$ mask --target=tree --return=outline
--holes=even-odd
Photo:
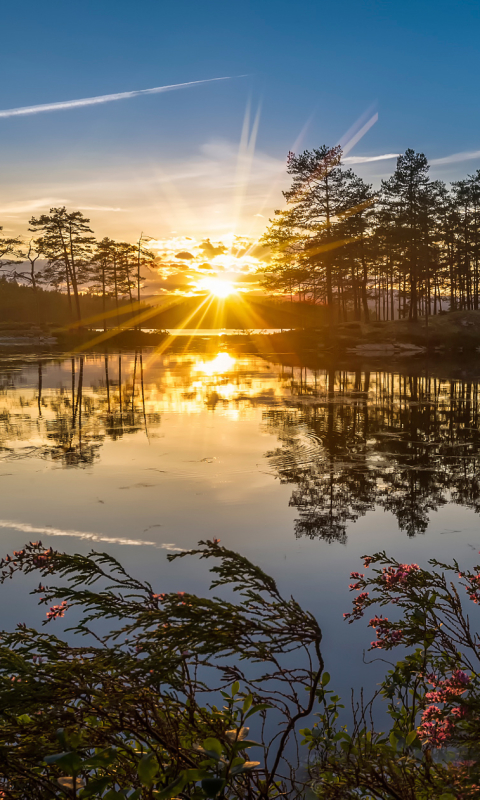
[[[39,281],[39,275],[36,271],[36,264],[39,258],[42,258],[43,254],[40,243],[33,239],[30,239],[27,250],[22,250],[22,255],[29,264],[30,268],[27,272],[23,271],[21,273],[17,273],[17,277],[27,282],[35,290],[37,289]]]
[[[79,211],[67,212],[66,207],[50,209],[50,215],[43,214],[38,218],[32,217],[30,221],[30,230],[41,234],[38,238],[38,243],[48,262],[44,272],[45,279],[56,287],[65,286],[70,302],[73,295],[77,319],[81,322],[80,295],[80,289],[89,279],[89,267],[95,241],[88,223],[91,222]]]
[[[373,199],[370,188],[354,175],[353,171],[343,169],[341,163],[342,152],[340,147],[329,148],[325,145],[320,148],[297,155],[289,153],[286,170],[293,178],[291,188],[283,194],[287,201],[287,209],[277,212],[261,242],[272,247],[275,253],[273,265],[267,273],[265,284],[267,288],[281,287],[287,291],[296,272],[299,289],[314,302],[324,301],[332,320],[335,292],[339,304],[345,305],[343,274],[345,270],[345,253],[342,249],[349,243],[365,237],[366,225],[365,219],[357,221],[357,229],[352,237],[353,215],[362,213],[371,203]]]
[[[396,169],[392,177],[386,181],[382,181],[382,199],[394,219],[394,233],[398,240],[402,251],[406,271],[408,271],[410,291],[409,306],[409,318],[416,323],[418,316],[418,286],[422,257],[425,253],[425,240],[421,233],[425,223],[426,205],[428,194],[428,163],[425,155],[416,153],[408,148],[404,155],[399,156]]]
[[[21,258],[21,237],[5,237],[0,234],[0,271],[12,265],[20,263],[19,258]],[[0,231],[3,231],[3,226],[0,226]]]

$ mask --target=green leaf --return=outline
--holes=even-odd
[[[182,773],[170,784],[164,789],[160,791],[154,793],[155,800],[169,800],[182,790],[187,782],[187,781]]]
[[[81,769],[83,762],[79,755],[73,751],[68,753],[63,753],[51,755],[44,758],[45,763],[50,764],[55,764],[61,768],[66,774],[74,775]]]
[[[330,675],[328,672],[324,672],[322,676],[321,681],[322,686],[326,686],[330,681]]]
[[[155,777],[159,770],[159,765],[154,753],[148,753],[142,757],[138,765],[137,772],[140,779],[143,784],[151,788]]]
[[[240,687],[240,685],[238,681],[235,681],[231,688],[232,697],[236,695],[239,691]]]
[[[209,773],[205,770],[199,769],[188,769],[184,771],[183,770],[182,774],[185,779],[186,783],[195,782],[201,780],[205,778],[209,777]]]
[[[202,744],[204,749],[209,755],[212,754],[218,758],[222,755],[223,747],[220,741],[215,738],[211,737],[204,740]]]
[[[253,701],[253,697],[250,693],[245,699],[243,705],[243,713],[247,712],[251,706]]]
[[[88,798],[98,794],[99,795],[104,791],[111,782],[115,780],[114,778],[106,776],[96,780],[90,781],[86,787],[80,792],[80,798]]]
[[[389,740],[392,747],[396,750],[397,746],[397,741],[398,741],[396,733],[393,731],[392,730],[389,736]]]
[[[413,729],[406,737],[406,745],[409,746],[414,742],[417,737],[417,731]]]
[[[103,800],[125,800],[125,794],[121,791],[117,791],[113,789],[112,788],[105,796],[104,794]]]
[[[208,798],[216,798],[217,796],[222,790],[224,788],[225,782],[222,778],[208,778],[203,780],[202,781],[201,786],[207,797]]]
[[[247,719],[254,714],[264,710],[270,709],[272,707],[271,705],[266,703],[262,703],[254,706],[250,709],[246,715],[245,720]]]
[[[99,752],[84,762],[84,766],[90,768],[100,767],[104,766],[108,766],[116,760],[118,756],[116,748],[112,747]]]

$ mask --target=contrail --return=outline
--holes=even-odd
[[[109,102],[131,98],[144,95],[156,94],[210,82],[227,80],[232,79],[228,76],[222,77],[164,86],[106,95],[74,100],[51,103],[5,110],[0,110],[0,118],[5,118],[68,109],[101,104]]]
[[[34,526],[27,523],[23,523],[11,520],[0,520],[0,528],[12,528],[28,534],[42,534],[50,536],[70,537],[95,542],[107,542],[112,544],[140,546],[138,545],[157,547],[171,551],[181,551],[185,550],[172,543],[163,543],[159,544],[155,542],[138,539],[131,539],[120,537],[110,537],[102,534],[73,530],[67,530],[55,528]]]

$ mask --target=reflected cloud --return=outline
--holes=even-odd
[[[179,548],[172,544],[158,544],[152,541],[119,537],[113,537],[97,533],[65,529],[60,529],[46,526],[42,527],[10,520],[0,520],[0,528],[17,530],[28,534],[41,535],[46,535],[56,537],[68,537],[95,542],[105,542],[111,544],[138,546],[150,546],[168,550],[183,551],[183,548]]]

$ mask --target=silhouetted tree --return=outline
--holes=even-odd
[[[38,245],[47,259],[47,265],[43,273],[46,281],[57,287],[65,285],[69,298],[73,295],[77,319],[81,321],[80,296],[80,288],[88,282],[89,276],[89,269],[95,240],[87,218],[79,211],[69,212],[64,208],[52,208],[49,215],[45,214],[38,218],[32,217],[30,221],[31,231],[41,234],[38,238]]]

